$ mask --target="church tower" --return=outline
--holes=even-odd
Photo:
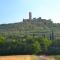
[[[29,20],[32,20],[32,14],[33,13],[29,12]]]

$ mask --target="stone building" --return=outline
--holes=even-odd
[[[23,19],[23,22],[28,22],[32,20],[32,14],[33,13],[29,12],[29,19]]]

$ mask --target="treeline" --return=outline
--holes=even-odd
[[[23,37],[15,35],[1,36],[0,34],[0,55],[8,55],[21,54],[23,55],[28,54],[38,54],[36,55],[41,54],[58,54],[60,51],[59,52],[60,48],[60,42],[59,44],[60,40],[55,40],[57,41],[51,40],[50,40],[46,37],[37,37],[25,35]]]

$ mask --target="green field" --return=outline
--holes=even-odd
[[[49,56],[49,58],[54,58],[56,60],[60,60],[60,55],[51,55],[53,56]]]
[[[57,60],[60,60],[60,55],[56,55],[53,57]]]

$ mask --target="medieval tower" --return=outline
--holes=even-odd
[[[29,20],[32,20],[32,14],[33,13],[29,12]]]
[[[29,18],[27,19],[23,19],[24,22],[30,22],[32,19],[32,14],[33,13],[29,12]]]

